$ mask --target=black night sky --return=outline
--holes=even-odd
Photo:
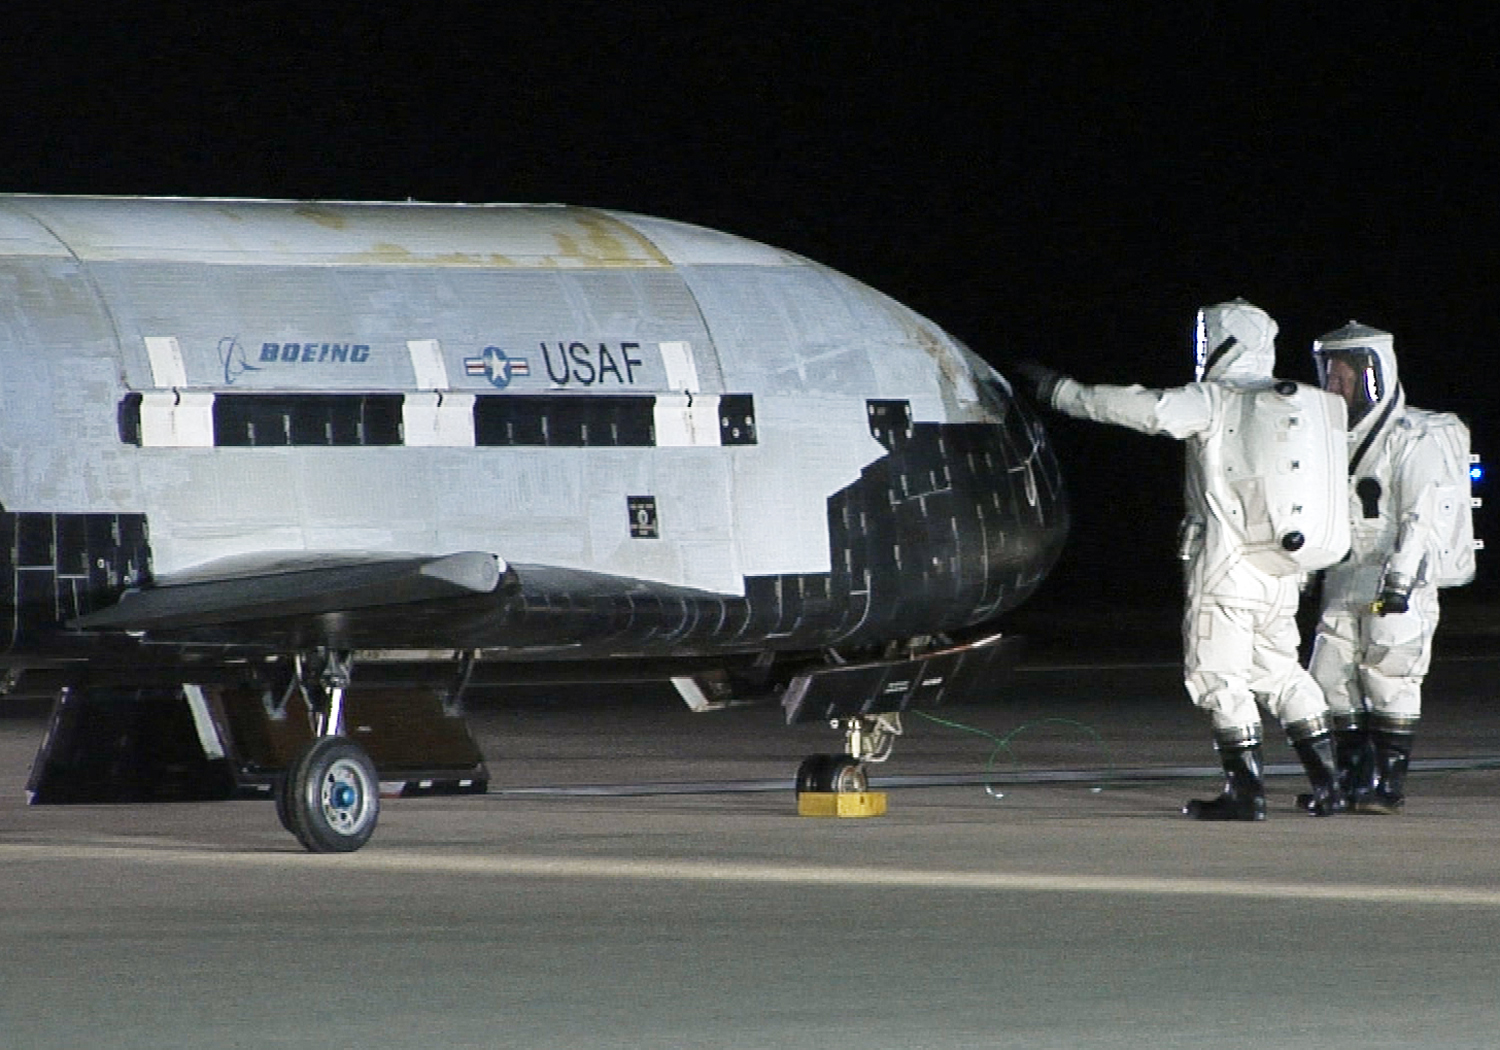
[[[1035,356],[1087,380],[1168,385],[1189,380],[1188,334],[1196,306],[1243,294],[1280,320],[1281,373],[1311,379],[1310,340],[1352,318],[1395,332],[1410,402],[1464,413],[1487,460],[1500,459],[1496,305],[1500,273],[1497,138],[1500,134],[1500,13],[1471,5],[1067,4],[1007,0],[977,14],[973,5],[901,4],[697,5],[609,3],[133,5],[61,5],[9,19],[0,48],[0,192],[556,202],[613,207],[704,224],[795,250],[866,281],[938,321],[997,365]],[[1064,559],[1039,601],[1175,602],[1172,526],[1178,507],[1180,450],[1173,442],[1053,417],[1078,523]],[[1493,594],[1500,572],[1484,562],[1464,601]],[[1500,537],[1486,508],[1477,531]]]

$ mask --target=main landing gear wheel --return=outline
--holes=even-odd
[[[868,791],[868,777],[863,763],[849,755],[822,754],[810,756],[799,767],[796,780],[796,790],[798,794],[809,792],[826,793],[862,793]]]
[[[373,764],[362,747],[342,735],[317,738],[290,767],[279,784],[276,802],[278,816],[304,847],[311,852],[351,852],[366,844],[376,828],[379,811],[379,784]]]

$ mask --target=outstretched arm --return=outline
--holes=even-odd
[[[1150,389],[1140,386],[1085,385],[1069,378],[1060,378],[1052,393],[1052,407],[1071,416],[1122,426],[1148,434],[1168,436],[1180,440],[1208,430],[1213,413],[1213,396],[1208,385],[1199,383],[1163,390]]]

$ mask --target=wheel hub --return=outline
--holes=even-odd
[[[341,834],[351,834],[358,830],[366,818],[369,808],[366,803],[366,788],[357,765],[347,761],[334,762],[328,770],[324,780],[322,795],[322,809],[331,828]]]

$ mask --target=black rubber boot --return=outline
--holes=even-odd
[[[1396,731],[1376,727],[1370,732],[1374,748],[1374,780],[1372,789],[1356,800],[1356,810],[1360,813],[1387,815],[1398,813],[1404,805],[1404,780],[1408,768],[1414,736],[1414,732]]]
[[[1311,793],[1297,796],[1299,805],[1312,816],[1326,816],[1346,811],[1350,807],[1336,767],[1334,742],[1329,732],[1325,730],[1292,743],[1312,787]]]
[[[1224,783],[1219,797],[1209,800],[1190,800],[1183,808],[1183,814],[1199,820],[1234,821],[1257,821],[1265,819],[1266,809],[1260,748],[1257,744],[1231,746],[1217,745],[1225,775]]]
[[[1374,757],[1364,713],[1332,715],[1333,764],[1338,787],[1348,803],[1348,808],[1352,808],[1357,800],[1373,790]],[[1310,792],[1297,795],[1296,804],[1299,809],[1311,811],[1315,803],[1314,794]]]
[[[1375,762],[1374,750],[1367,727],[1361,720],[1347,727],[1335,727],[1333,734],[1334,756],[1341,789],[1352,803],[1371,792],[1374,788]]]

